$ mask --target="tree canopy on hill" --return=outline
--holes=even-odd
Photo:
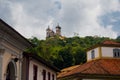
[[[27,52],[33,53],[37,53],[40,56],[46,60],[50,62],[55,66],[60,69],[62,69],[66,67],[72,66],[73,65],[82,64],[86,62],[86,49],[96,44],[103,42],[105,40],[111,40],[110,38],[106,37],[94,37],[90,36],[82,37],[75,36],[73,37],[61,39],[59,37],[53,38],[49,38],[45,40],[40,40],[35,37],[34,37],[28,40],[35,45],[35,47],[27,50]],[[119,38],[115,39],[116,41],[120,42],[120,38],[118,37]]]

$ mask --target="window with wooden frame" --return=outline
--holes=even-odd
[[[51,75],[49,71],[48,74],[48,80],[51,80]]]
[[[52,80],[56,79],[55,78],[54,73],[52,76]]]
[[[116,57],[120,57],[120,49],[113,49],[113,57],[118,58]]]
[[[37,76],[38,66],[37,65],[33,65],[33,80],[37,80]]]
[[[94,59],[95,57],[95,51],[93,49],[91,52],[91,59]]]
[[[43,70],[43,80],[46,80],[46,70]]]

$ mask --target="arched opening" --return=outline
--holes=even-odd
[[[6,76],[6,80],[15,80],[16,79],[15,72],[16,74],[15,69],[15,65],[12,61],[10,62],[9,63],[7,67]]]

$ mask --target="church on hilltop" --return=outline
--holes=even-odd
[[[56,27],[56,32],[55,32],[51,29],[50,29],[49,25],[48,28],[46,30],[46,38],[54,37],[57,36],[61,36],[61,28],[58,24]]]

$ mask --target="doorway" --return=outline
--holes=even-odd
[[[11,61],[11,63],[10,61],[7,67],[6,78],[6,80],[16,80],[15,71],[15,66],[14,62]]]

